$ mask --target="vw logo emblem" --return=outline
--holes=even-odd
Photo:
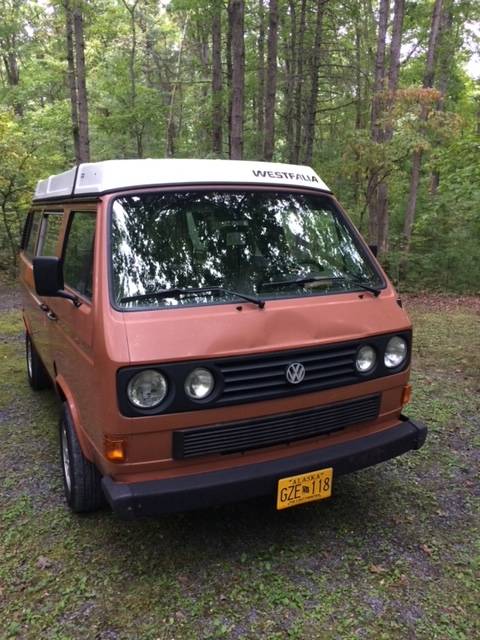
[[[298,384],[304,380],[305,374],[305,369],[304,365],[298,362],[296,362],[289,365],[286,370],[286,378],[289,383],[294,384]]]

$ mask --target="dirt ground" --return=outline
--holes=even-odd
[[[122,522],[106,510],[83,518],[72,514],[64,506],[57,442],[58,403],[52,392],[33,393],[26,382],[20,301],[15,287],[0,287],[0,638],[117,640],[124,639],[318,639],[436,639],[469,640],[480,637],[480,481],[480,298],[459,298],[448,296],[405,296],[405,304],[415,323],[413,371],[414,399],[407,413],[429,425],[429,436],[424,449],[338,480],[331,500],[277,513],[271,500],[258,500],[209,510],[129,523]]]

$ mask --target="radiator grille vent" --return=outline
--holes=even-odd
[[[177,459],[206,455],[239,452],[300,440],[337,431],[351,425],[375,419],[379,415],[380,394],[344,402],[324,406],[311,410],[278,415],[246,422],[231,423],[217,427],[195,428],[175,431],[173,435],[173,457]]]

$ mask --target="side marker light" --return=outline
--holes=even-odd
[[[122,462],[125,460],[126,456],[125,446],[126,444],[125,440],[121,439],[115,439],[111,437],[106,436],[104,440],[104,448],[105,456],[109,461],[114,462]]]
[[[410,402],[412,398],[412,385],[408,384],[404,386],[402,394],[402,406],[404,406]]]

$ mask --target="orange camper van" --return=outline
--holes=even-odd
[[[373,465],[422,446],[427,428],[401,413],[410,395],[409,374],[412,340],[411,324],[395,292],[373,254],[320,177],[310,167],[245,161],[148,159],[86,163],[38,183],[24,230],[20,260],[28,379],[35,390],[52,385],[61,399],[60,454],[67,503],[75,513],[96,510],[106,499],[114,511],[125,518],[185,510],[268,494],[278,510],[330,496],[337,476]]]

